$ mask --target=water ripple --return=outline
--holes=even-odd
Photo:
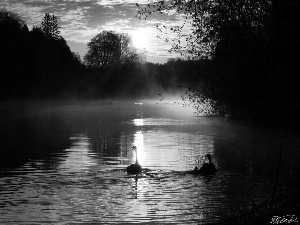
[[[276,158],[264,142],[244,127],[232,125],[219,119],[195,119],[189,120],[173,118],[168,114],[158,115],[157,109],[153,110],[151,115],[143,110],[148,104],[134,105],[134,111],[128,106],[121,112],[116,103],[111,106],[97,111],[97,105],[91,113],[76,113],[67,111],[48,113],[46,120],[42,114],[36,125],[31,118],[30,123],[34,131],[32,138],[37,136],[43,140],[34,140],[31,146],[36,146],[19,165],[0,169],[0,224],[71,224],[126,224],[130,223],[149,224],[201,224],[217,222],[231,210],[236,210],[241,205],[248,205],[252,200],[259,201],[269,196],[271,185],[265,177],[271,177],[272,163]],[[204,155],[208,153],[212,154],[214,162],[219,171],[214,176],[195,176],[185,172],[205,163]],[[137,176],[125,174],[125,170],[128,165],[135,162],[135,153],[131,148],[132,144],[138,146],[138,161],[143,165],[144,173]],[[52,146],[52,140],[58,140]],[[117,111],[109,112],[116,107]],[[48,134],[41,137],[40,133]]]

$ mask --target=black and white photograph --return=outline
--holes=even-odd
[[[0,224],[11,225],[77,224],[84,225],[128,224],[155,225],[239,225],[300,224],[300,14],[300,0],[0,0]]]

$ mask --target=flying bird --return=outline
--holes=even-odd
[[[161,96],[161,99],[158,101],[162,101],[164,99],[162,95],[163,94],[157,94]]]

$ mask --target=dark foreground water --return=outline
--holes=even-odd
[[[204,224],[216,222],[234,214],[240,207],[249,206],[252,200],[258,203],[263,200],[271,197],[280,148],[283,143],[283,152],[278,185],[295,185],[296,181],[295,177],[299,171],[299,134],[272,128],[251,126],[229,121],[223,118],[193,118],[192,110],[176,104],[157,104],[149,102],[138,104],[132,102],[108,104],[104,102],[72,103],[2,103],[0,109],[0,146],[1,150],[0,181],[0,224],[43,224],[47,223],[62,224],[116,224],[141,223],[150,224]],[[213,162],[219,171],[213,176],[194,176],[185,172],[204,163],[206,153],[212,154]],[[135,156],[130,147],[134,145],[138,147],[138,158],[146,173],[136,176],[128,175],[123,170],[130,164],[134,162]]]

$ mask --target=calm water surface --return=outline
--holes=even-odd
[[[193,117],[192,110],[175,104],[156,104],[148,101],[138,105],[133,102],[107,104],[103,102],[72,104],[51,103],[37,104],[6,103],[1,105],[0,134],[1,156],[0,179],[0,224],[43,224],[47,223],[62,224],[74,223],[79,224],[139,223],[152,224],[205,224],[219,221],[230,215],[242,206],[248,206],[252,200],[259,202],[271,196],[280,146],[284,143],[284,152],[279,180],[281,184],[293,183],[293,169],[300,157],[296,150],[299,145],[299,136],[274,129],[250,126],[228,121],[223,118],[202,118]],[[194,176],[185,172],[204,163],[206,153],[212,154],[213,162],[219,170],[215,176]],[[127,166],[135,161],[135,155],[131,148],[134,144],[138,149],[138,159],[145,172],[137,176],[128,175],[123,171]]]

